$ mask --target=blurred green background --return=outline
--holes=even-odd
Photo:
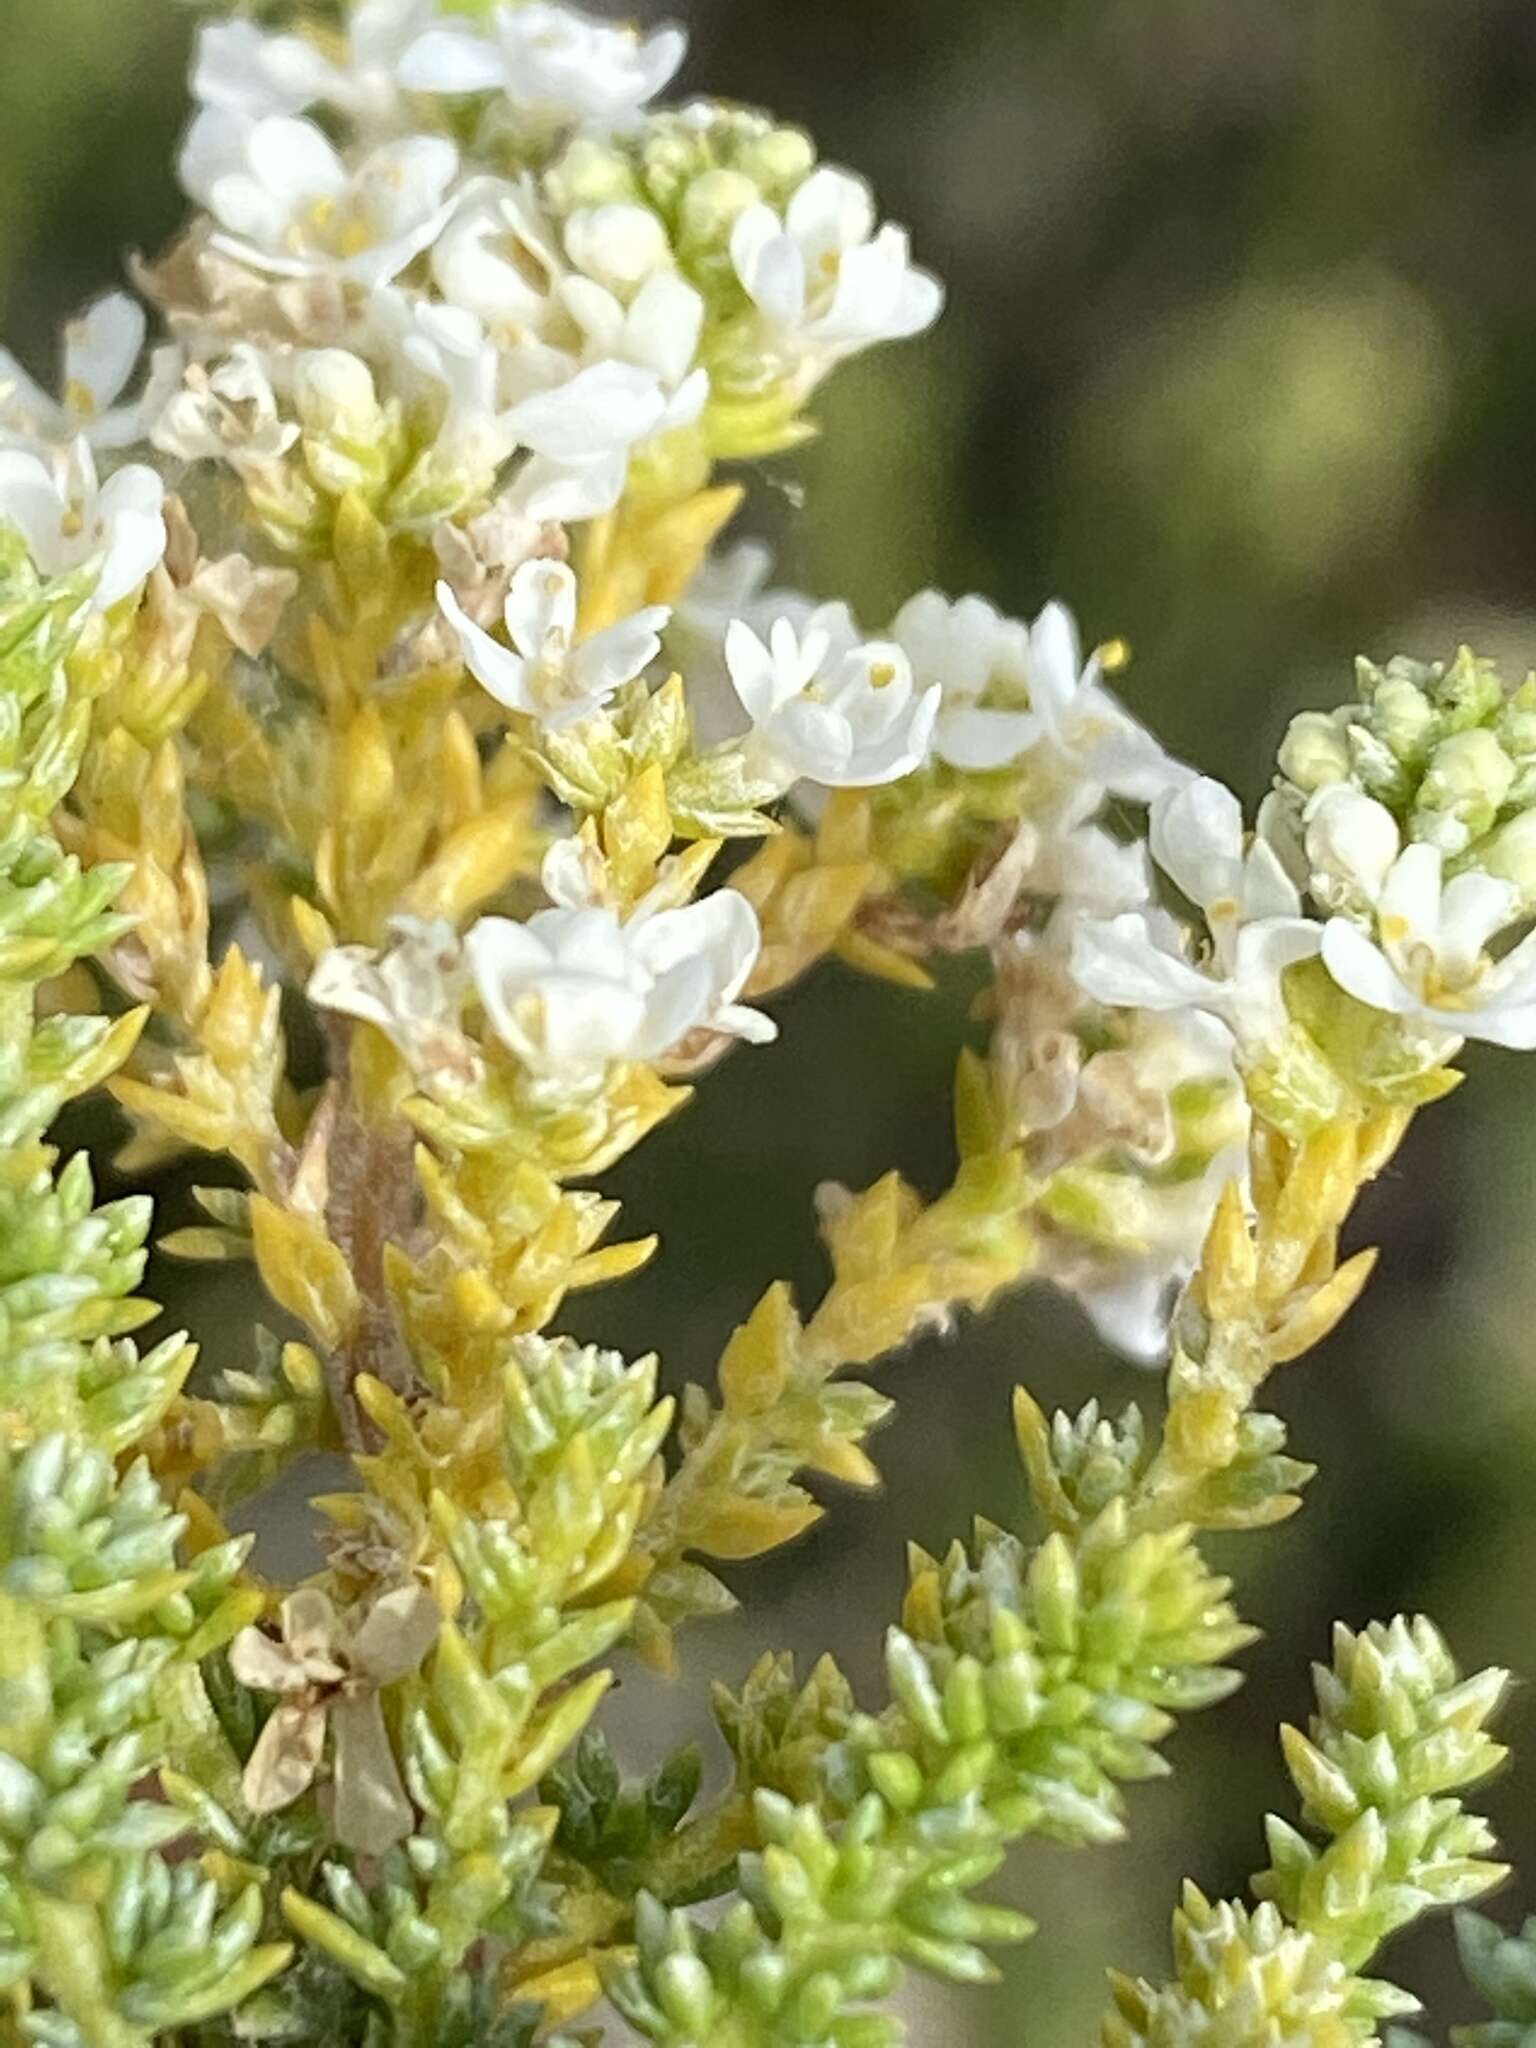
[[[1536,11],[1520,0],[914,0],[693,0],[690,85],[767,104],[815,129],[826,156],[862,167],[952,291],[940,332],[845,372],[821,407],[826,436],[781,476],[807,497],[763,484],[751,517],[784,537],[789,578],[852,599],[872,622],[922,582],[983,588],[1014,610],[1068,597],[1092,638],[1124,633],[1136,654],[1126,693],[1173,745],[1257,798],[1289,711],[1347,696],[1354,653],[1445,652],[1463,638],[1521,668],[1536,649]],[[1430,1116],[1358,1219],[1357,1236],[1386,1248],[1377,1283],[1344,1332],[1278,1390],[1299,1451],[1322,1465],[1301,1518],[1233,1549],[1244,1611],[1264,1628],[1243,1695],[1178,1735],[1171,1783],[1137,1790],[1130,1843],[1089,1856],[1035,1849],[1015,1861],[1009,1887],[1043,1922],[997,1991],[915,1999],[919,2041],[1052,2047],[1092,2039],[1105,1963],[1160,1972],[1178,1878],[1230,1892],[1261,1859],[1260,1813],[1285,1797],[1272,1728],[1307,1709],[1307,1660],[1326,1652],[1329,1623],[1427,1607],[1465,1658],[1536,1670],[1536,1060],[1474,1055],[1466,1092]],[[585,1335],[662,1348],[671,1380],[707,1373],[729,1327],[776,1274],[818,1287],[811,1194],[826,1176],[861,1185],[895,1162],[934,1190],[947,1173],[947,1074],[971,990],[958,982],[927,1001],[864,987],[831,970],[785,1003],[780,1046],[726,1065],[700,1104],[617,1175],[634,1230],[661,1229],[670,1255],[621,1293],[591,1299],[571,1319]],[[880,1500],[839,1500],[824,1527],[783,1561],[738,1575],[752,1616],[694,1636],[690,1676],[738,1677],[760,1645],[836,1651],[868,1682],[902,1582],[902,1538],[940,1544],[976,1509],[1018,1520],[1004,1403],[1017,1377],[1048,1401],[1155,1396],[1155,1385],[1102,1355],[1068,1304],[1031,1294],[889,1369],[901,1410],[879,1448],[889,1484]],[[42,365],[58,318],[171,230],[180,212],[170,173],[190,19],[172,0],[6,0],[0,80],[0,314],[9,342]],[[1490,1794],[1501,1833],[1526,1876],[1500,1903],[1506,1919],[1536,1904],[1536,1696],[1526,1689],[1507,1718],[1518,1761]],[[1393,1957],[1441,2026],[1462,2014],[1446,1928],[1436,1924]],[[195,1292],[164,1276],[215,1359],[235,1363],[249,1347],[249,1297]],[[666,1698],[636,1676],[620,1708],[638,1751],[699,1691]]]

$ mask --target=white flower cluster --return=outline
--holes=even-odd
[[[776,762],[786,782],[801,778],[828,787],[871,787],[897,780],[932,762],[966,773],[1028,770],[1038,783],[1048,778],[1065,792],[1070,827],[1096,812],[1107,793],[1144,803],[1189,775],[1120,704],[1105,683],[1098,654],[1084,658],[1076,622],[1061,603],[1048,604],[1031,626],[1005,617],[979,595],[952,600],[933,590],[909,600],[882,635],[868,636],[845,603],[819,603],[793,591],[768,589],[768,551],[749,542],[709,564],[690,591],[677,628],[697,724],[711,736],[724,736],[749,718],[764,762]]]
[[[0,349],[0,521],[18,530],[39,573],[50,577],[95,565],[94,605],[105,612],[138,589],[165,553],[164,486],[155,470],[139,462],[123,465],[101,484],[97,459],[141,442],[180,372],[175,350],[157,350],[146,386],[137,398],[124,398],[145,343],[148,322],[142,308],[124,293],[103,296],[64,331],[59,397],[46,393],[7,350]]]
[[[0,352],[0,515],[21,530],[40,567],[96,565],[103,609],[132,593],[154,564],[145,521],[160,489],[148,464],[98,485],[95,461],[145,443],[175,463],[221,462],[239,475],[269,536],[302,551],[319,490],[365,489],[389,525],[423,531],[495,510],[531,553],[540,524],[595,518],[618,504],[638,459],[696,469],[742,429],[711,431],[715,362],[730,359],[726,383],[752,387],[787,442],[798,407],[832,366],[858,349],[919,332],[940,311],[940,287],[911,264],[903,231],[878,225],[868,188],[848,174],[817,167],[802,137],[703,104],[666,117],[647,112],[681,65],[686,40],[676,27],[641,33],[537,0],[470,17],[430,0],[356,0],[336,37],[267,32],[247,19],[204,26],[191,73],[197,111],[180,156],[181,181],[202,213],[181,253],[150,279],[170,318],[175,345],[158,350],[142,394],[123,400],[147,333],[144,312],[124,293],[104,298],[66,334],[62,394],[49,397],[12,358]],[[657,159],[697,158],[689,190],[665,195],[646,171],[654,124]],[[734,167],[711,166],[728,143]]]
[[[1487,664],[1362,666],[1361,703],[1296,721],[1255,832],[1231,792],[1174,761],[1125,707],[1062,604],[1013,620],[982,598],[922,591],[873,633],[847,607],[769,587],[767,552],[752,544],[710,561],[681,598],[613,619],[617,590],[676,592],[669,565],[591,595],[605,625],[587,631],[573,560],[601,561],[614,538],[702,506],[717,463],[794,447],[813,390],[847,356],[927,328],[943,296],[858,177],[818,163],[805,136],[714,103],[655,108],[685,56],[679,29],[634,30],[541,0],[461,10],[446,0],[352,0],[336,33],[273,33],[243,18],[201,30],[180,176],[198,211],[188,235],[144,281],[172,336],[145,357],[149,321],[127,293],[105,295],[65,332],[57,395],[0,350],[0,526],[45,577],[74,573],[113,636],[185,595],[239,620],[228,638],[254,660],[301,576],[236,557],[201,564],[179,488],[197,471],[234,477],[247,521],[290,561],[342,559],[350,529],[397,538],[389,557],[441,568],[410,593],[385,676],[469,672],[510,717],[513,755],[625,758],[631,712],[665,652],[685,677],[692,730],[665,794],[683,831],[766,830],[762,807],[791,792],[813,814],[829,790],[873,792],[854,813],[907,894],[872,906],[868,948],[992,946],[999,983],[996,1067],[1043,1197],[1045,1264],[1131,1355],[1161,1353],[1171,1299],[1196,1265],[1220,1188],[1244,1169],[1251,1106],[1319,1056],[1308,1031],[1331,1003],[1412,1082],[1470,1038],[1536,1048],[1536,678],[1508,699]],[[638,1063],[683,1071],[774,1026],[745,1003],[763,943],[756,910],[731,887],[690,901],[700,870],[676,860],[638,907],[619,900],[590,834],[557,840],[542,871],[548,905],[523,922],[486,915],[467,932],[403,919],[390,948],[333,947],[313,971],[313,1000],[385,1031],[425,1090],[447,1095],[511,1076],[524,1104],[580,1105]]]
[[[221,324],[173,307],[206,403],[178,410],[157,438],[168,454],[251,462],[253,453],[222,407],[232,368],[241,405],[267,432],[254,460],[269,460],[272,420],[298,421],[308,352],[319,343],[356,361],[349,398],[329,424],[329,439],[378,444],[396,414],[419,458],[389,504],[391,523],[425,526],[499,490],[533,522],[590,519],[617,505],[636,459],[680,435],[707,438],[711,356],[726,329],[737,367],[744,351],[800,401],[834,363],[859,348],[920,331],[940,310],[938,285],[911,266],[901,230],[877,227],[869,192],[849,175],[804,166],[781,216],[745,172],[729,172],[728,273],[719,275],[648,196],[629,162],[646,148],[646,107],[674,76],[685,50],[680,30],[640,34],[537,0],[474,20],[419,0],[365,0],[335,51],[239,22],[204,29],[192,80],[201,107],[181,155],[182,182],[205,214],[199,259],[269,283],[268,308],[289,331],[229,344]],[[716,115],[707,106],[671,118],[704,137]]]

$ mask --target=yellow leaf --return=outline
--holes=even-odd
[[[159,1239],[157,1248],[163,1253],[182,1259],[203,1262],[237,1261],[251,1257],[251,1249],[248,1242],[235,1234],[209,1226],[193,1226],[174,1231]]]
[[[277,1302],[305,1323],[325,1350],[335,1350],[346,1341],[356,1323],[359,1306],[357,1292],[345,1259],[315,1218],[282,1209],[263,1196],[253,1195],[249,1203],[256,1261],[264,1283]]]
[[[813,1502],[778,1504],[734,1494],[707,1506],[688,1526],[687,1546],[724,1561],[742,1561],[754,1558],[794,1540],[821,1519],[823,1510]]]
[[[846,932],[833,947],[837,957],[856,970],[904,988],[920,992],[931,991],[935,985],[934,979],[918,961],[890,947],[881,944],[858,932]]]
[[[643,771],[605,808],[602,824],[603,847],[625,900],[640,895],[649,884],[656,864],[672,842],[673,830],[663,768],[657,762]]]
[[[316,907],[296,894],[289,899],[290,914],[298,939],[311,959],[316,959],[335,944],[335,933],[330,923]]]
[[[486,900],[498,894],[518,873],[532,869],[534,842],[529,819],[521,809],[497,809],[472,818],[452,833],[410,888],[403,907],[411,914],[424,918],[443,917],[456,924]]]
[[[593,1963],[583,1958],[570,1961],[520,1980],[516,1987],[519,1995],[543,2007],[545,2024],[559,2026],[575,2018],[595,2004],[603,1995],[601,1980]]]
[[[769,1288],[744,1324],[735,1329],[720,1360],[718,1376],[727,1412],[737,1415],[759,1414],[771,1409],[782,1393],[798,1356],[801,1327],[788,1286],[780,1281]]]

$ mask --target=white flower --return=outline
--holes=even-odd
[[[943,290],[935,278],[911,265],[907,232],[891,223],[877,229],[873,196],[864,181],[846,172],[822,166],[797,189],[782,216],[765,203],[749,206],[736,221],[731,238],[732,263],[745,291],[771,326],[811,362],[825,365],[877,343],[916,335],[932,325],[942,308]]]
[[[1394,1014],[1425,1031],[1457,1038],[1470,1037],[1517,1049],[1536,1048],[1536,933],[1526,937],[1501,959],[1490,957],[1489,943],[1520,916],[1520,895],[1514,884],[1471,870],[1444,881],[1441,850],[1415,842],[1398,855],[1384,878],[1376,905],[1376,938],[1346,917],[1333,917],[1323,932],[1322,957],[1335,981],[1362,1004]]]
[[[814,623],[801,635],[787,618],[774,622],[766,642],[743,620],[732,622],[726,637],[726,660],[734,688],[768,758],[788,781],[802,777],[829,787],[867,787],[894,781],[918,768],[927,757],[941,694],[937,687],[917,694],[906,654],[894,644],[875,642],[839,650],[826,626]]]
[[[625,925],[611,908],[561,905],[535,914],[525,925],[499,918],[481,919],[465,941],[470,970],[491,1027],[536,1077],[579,1089],[598,1086],[612,1062],[659,1060],[701,1028],[761,1044],[776,1035],[772,1021],[736,1001],[754,966],[762,942],[756,912],[738,891],[724,889],[688,907],[639,913]]]
[[[359,0],[349,11],[342,38],[326,47],[302,34],[265,32],[249,21],[214,22],[202,27],[197,37],[191,79],[192,94],[198,103],[258,120],[270,115],[293,115],[317,104],[335,108],[362,126],[376,128],[394,119],[402,99],[397,73],[401,57],[437,16],[436,0]]]
[[[436,587],[439,606],[458,637],[466,665],[484,688],[506,708],[526,714],[551,729],[562,729],[593,715],[625,684],[638,677],[660,649],[660,633],[671,613],[664,607],[648,607],[578,644],[576,637],[578,595],[576,578],[564,563],[536,560],[524,563],[513,576],[505,607],[505,622],[512,649],[503,646],[467,617],[446,581]]]
[[[1237,800],[1219,784],[1203,777],[1166,794],[1153,806],[1150,837],[1153,857],[1186,896],[1204,912],[1210,933],[1209,957],[1200,965],[1190,960],[1178,925],[1161,912],[1129,912],[1104,921],[1085,919],[1073,934],[1072,973],[1087,995],[1110,1006],[1165,1011],[1192,1008],[1220,1017],[1246,1051],[1259,1051],[1283,1037],[1288,1021],[1282,986],[1284,969],[1318,952],[1323,932],[1318,924],[1301,916],[1299,895],[1266,841],[1244,851],[1242,817]]]
[[[462,950],[454,929],[445,919],[426,921],[400,915],[392,921],[398,942],[382,955],[365,946],[337,946],[322,954],[312,973],[306,993],[316,1005],[367,1022],[386,1034],[416,1072],[448,1072],[467,1078],[473,1069],[473,1052],[458,1025],[469,981]]]
[[[273,367],[265,354],[252,344],[240,343],[210,368],[200,364],[188,365],[180,388],[162,409],[151,436],[155,448],[182,461],[223,460],[236,467],[259,467],[277,462],[301,436],[298,421],[283,416],[273,381]]]
[[[624,492],[633,451],[653,438],[696,423],[708,398],[708,374],[694,363],[706,314],[702,297],[676,273],[659,270],[626,303],[592,278],[568,275],[556,286],[556,303],[581,337],[579,355],[528,344],[507,367],[524,370],[540,387],[511,405],[505,417],[510,431],[531,453],[514,486],[517,501],[530,517],[546,522],[595,517],[615,507]]]
[[[757,541],[744,541],[708,555],[675,610],[669,640],[669,651],[675,648],[675,665],[685,678],[689,708],[696,740],[704,748],[737,736],[742,732],[742,708],[725,666],[724,643],[730,624],[740,618],[764,635],[778,618],[788,618],[799,632],[810,624],[819,607],[814,599],[784,588],[769,589],[773,560],[770,548]],[[847,636],[851,645],[862,637],[855,625]]]
[[[466,491],[487,482],[516,447],[516,438],[499,403],[500,354],[474,313],[386,288],[370,297],[366,334],[379,355],[389,358],[389,386],[408,405],[423,439],[431,442],[430,461],[434,470],[464,477]]]
[[[62,335],[61,395],[56,399],[42,389],[9,352],[0,347],[0,443],[63,445],[82,435],[96,450],[116,450],[142,440],[179,376],[180,353],[172,346],[155,351],[148,382],[139,399],[120,403],[144,345],[148,323],[141,305],[126,293],[111,293],[96,300],[80,317],[67,324]]]
[[[477,178],[469,186],[431,249],[433,279],[445,301],[476,314],[500,340],[516,341],[540,334],[557,306],[552,289],[561,269],[531,183]]]
[[[1029,680],[1031,704],[1041,719],[1043,741],[1061,756],[1071,772],[1109,792],[1141,803],[1189,780],[1190,771],[1167,755],[1156,739],[1129,714],[1103,682],[1101,663],[1097,653],[1084,662],[1075,618],[1065,606],[1053,600],[1029,627]]]
[[[647,35],[588,18],[571,8],[529,0],[529,4],[497,6],[484,34],[469,25],[431,28],[407,50],[398,70],[401,80],[410,90],[445,94],[502,93],[522,125],[542,131],[570,126],[616,134],[634,128],[645,105],[672,80],[686,52],[684,31],[668,26]]]
[[[941,759],[961,770],[989,770],[1009,765],[1038,741],[1044,729],[1040,715],[1030,708],[1030,636],[1024,624],[1005,617],[983,597],[968,596],[953,602],[934,589],[909,599],[892,624],[891,637],[907,652],[919,685],[939,685],[944,693],[935,731],[935,751]],[[990,693],[1002,698],[1000,703],[983,703]]]
[[[156,472],[143,465],[126,465],[100,485],[89,443],[80,438],[54,468],[30,451],[0,451],[0,521],[17,527],[40,574],[51,578],[95,561],[99,565],[92,605],[105,612],[139,588],[164,556],[168,542],[164,511],[164,485]]]
[[[451,191],[459,171],[458,149],[445,136],[417,135],[379,145],[354,166],[346,162],[317,125],[303,119],[274,115],[255,121],[211,107],[197,118],[184,146],[180,166],[183,184],[218,223],[215,246],[260,270],[289,277],[325,273],[371,288],[388,283],[434,240],[453,209]]]
[[[554,388],[537,393],[512,407],[506,419],[518,442],[532,451],[532,457],[519,474],[514,492],[520,505],[534,520],[566,522],[598,516],[616,506],[623,494],[632,451],[675,422],[675,402],[654,370],[618,360],[604,360],[582,369]]]

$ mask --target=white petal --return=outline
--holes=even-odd
[[[1039,700],[1037,707],[1059,717],[1070,706],[1078,690],[1082,672],[1080,643],[1074,615],[1058,601],[1052,601],[1042,611],[1030,630],[1031,685]]]
[[[1169,1320],[1176,1290],[1184,1275],[1155,1267],[1141,1266],[1119,1279],[1073,1290],[1099,1335],[1114,1349],[1136,1364],[1153,1365],[1160,1363],[1167,1351]]]
[[[645,1022],[634,1039],[634,1054],[641,1059],[660,1058],[693,1030],[705,1023],[710,1013],[713,991],[709,962],[699,957],[679,961],[659,977],[645,1004]]]
[[[942,709],[936,730],[935,748],[941,758],[959,770],[990,771],[1012,763],[1037,742],[1042,731],[1039,717],[1033,712],[1014,712],[963,705]]]
[[[1520,894],[1514,884],[1471,870],[1454,877],[1443,890],[1437,957],[1442,969],[1451,979],[1468,976],[1492,937],[1513,922],[1520,909]]]
[[[657,606],[645,609],[593,636],[578,648],[575,660],[576,673],[584,688],[595,696],[606,697],[641,673],[660,651],[660,635],[671,617],[670,608]]]
[[[645,366],[655,370],[669,389],[680,385],[694,361],[706,313],[701,295],[674,273],[660,272],[644,282],[630,309],[627,327],[634,353]]]
[[[63,538],[62,529],[66,508],[58,483],[48,465],[37,455],[21,450],[0,450],[0,522],[12,524],[20,531],[37,566],[46,574],[53,573]]]
[[[1161,1009],[1210,1006],[1220,991],[1192,965],[1173,956],[1154,943],[1144,914],[1126,913],[1109,920],[1082,920],[1073,934],[1071,973],[1081,988],[1094,999],[1111,1007]]]
[[[475,93],[499,89],[505,82],[506,65],[502,53],[494,44],[467,31],[436,29],[428,31],[408,48],[399,64],[398,77],[407,90],[451,94]]]
[[[1397,823],[1385,806],[1348,785],[1330,785],[1318,792],[1306,809],[1305,850],[1313,870],[1355,886],[1369,901],[1376,901],[1402,845]]]
[[[832,166],[820,166],[799,186],[788,205],[784,223],[791,235],[822,250],[844,250],[868,240],[875,230],[876,214],[872,190],[861,177]]]
[[[1153,858],[1188,899],[1205,910],[1222,901],[1236,902],[1241,894],[1243,821],[1241,806],[1235,794],[1213,778],[1199,777],[1180,789],[1165,794],[1152,807],[1149,835]]]
[[[322,130],[309,120],[274,116],[258,122],[250,133],[245,154],[251,171],[266,189],[293,209],[320,196],[335,196],[345,191],[350,180],[343,162]]]
[[[1324,963],[1337,985],[1369,1007],[1399,1015],[1414,1015],[1420,1008],[1418,998],[1407,988],[1378,947],[1354,924],[1345,918],[1334,918],[1324,927],[1321,950]]]
[[[627,451],[621,449],[602,459],[566,463],[534,455],[519,473],[515,489],[515,503],[536,523],[567,523],[600,516],[620,503],[630,466]]]
[[[529,712],[535,709],[529,695],[528,663],[496,641],[465,614],[448,582],[440,581],[436,593],[439,607],[457,636],[464,663],[484,689],[508,709]]]
[[[147,318],[141,305],[126,293],[112,293],[96,301],[84,314],[65,328],[64,345],[65,398],[69,403],[70,387],[77,386],[89,395],[93,416],[103,413],[115,402],[128,382],[143,346],[147,330]]]
[[[530,397],[512,409],[506,422],[520,441],[534,452],[560,462],[578,461],[608,454],[616,446],[629,447],[653,434],[666,407],[653,372],[613,360],[584,369],[562,387]]]
[[[509,636],[517,650],[529,661],[540,661],[552,639],[562,653],[570,650],[575,638],[578,606],[578,585],[573,571],[563,562],[535,559],[521,564],[513,576],[503,612]]]
[[[782,700],[778,689],[774,661],[769,649],[749,625],[740,619],[731,621],[725,635],[725,657],[731,682],[741,704],[756,724],[765,724],[779,707]]]
[[[1414,843],[1407,847],[1394,864],[1382,889],[1379,908],[1384,927],[1388,920],[1400,920],[1414,933],[1435,945],[1439,931],[1442,879],[1442,858],[1439,850],[1425,843]]]
[[[1450,1034],[1468,1036],[1509,1049],[1522,1051],[1536,1049],[1536,999],[1528,999],[1522,1002],[1505,1005],[1496,1000],[1478,1010],[1467,1012],[1432,1012]]]
[[[1273,846],[1261,837],[1250,847],[1243,866],[1240,899],[1242,916],[1247,921],[1297,918],[1301,910],[1301,896]]]

